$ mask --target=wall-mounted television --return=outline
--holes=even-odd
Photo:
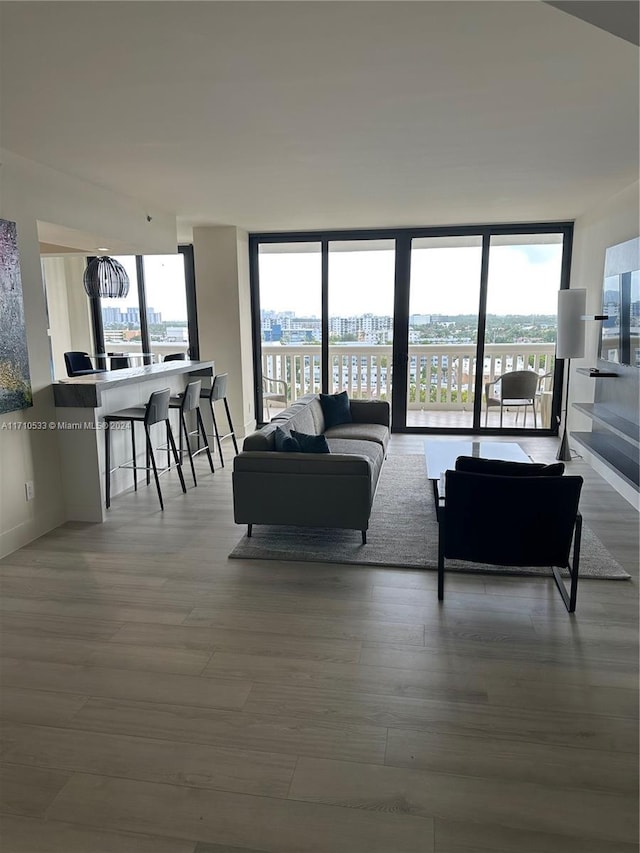
[[[598,357],[606,362],[640,367],[640,238],[636,238],[606,249],[602,313],[609,318],[602,321]]]

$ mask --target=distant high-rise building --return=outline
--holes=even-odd
[[[122,323],[122,314],[119,308],[115,308],[110,306],[103,306],[101,310],[103,322],[104,326],[109,326]]]
[[[166,329],[166,340],[171,341],[188,342],[188,328],[185,326],[178,327],[174,327],[168,326]]]
[[[430,325],[432,321],[431,315],[423,314],[414,314],[410,316],[410,325],[415,326]]]

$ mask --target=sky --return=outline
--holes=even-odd
[[[187,321],[187,313],[183,255],[179,254],[173,255],[144,255],[144,266],[147,307],[161,313],[163,321]],[[128,307],[137,307],[138,303],[135,256],[119,256],[114,258],[125,267],[130,279],[130,290],[126,297],[118,299],[102,299],[102,307],[116,307],[122,310]]]
[[[490,253],[489,282],[487,311],[491,314],[555,314],[557,309],[557,292],[560,285],[562,243],[492,246]],[[477,312],[481,253],[480,245],[467,247],[413,248],[411,265],[410,314],[467,314]],[[329,251],[329,316],[352,316],[365,313],[393,315],[394,251],[390,248],[377,250]],[[321,259],[319,249],[315,252],[259,253],[261,309],[277,311],[293,311],[299,316],[321,316]],[[145,280],[148,306],[161,313],[163,320],[187,320],[183,256],[178,255],[149,255],[144,257]],[[132,284],[127,298],[104,300],[104,306],[124,308],[137,305],[135,257],[117,257],[127,270]]]
[[[557,310],[557,293],[559,289],[562,246],[559,242],[540,245],[493,246],[490,253],[489,282],[487,312],[495,314],[555,314]],[[414,248],[412,255],[410,313],[439,314],[476,313],[478,308],[481,248],[466,247]],[[394,250],[329,252],[329,312],[331,316],[352,316],[365,313],[393,315]],[[320,316],[321,259],[319,250],[314,253],[260,253],[260,303],[263,310],[294,311],[299,316]]]

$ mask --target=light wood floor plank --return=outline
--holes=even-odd
[[[296,657],[306,659],[333,662],[357,663],[363,644],[358,640],[347,640],[294,636],[254,631],[244,631],[231,628],[180,626],[126,624],[110,639],[113,644],[129,644],[206,650],[210,652],[225,651],[276,657]]]
[[[487,702],[486,679],[465,675],[458,677],[453,673],[421,672],[417,670],[310,661],[296,658],[271,658],[258,655],[249,655],[215,652],[202,675],[224,678],[235,677],[258,683],[296,685],[342,690],[346,693],[363,693],[469,702]]]
[[[22,633],[32,636],[41,638],[45,641],[53,637],[62,637],[84,639],[108,639],[114,636],[123,626],[124,622],[106,620],[102,621],[91,618],[73,618],[69,616],[51,616],[39,614],[19,613],[12,613],[2,612],[0,616],[0,649],[2,642],[2,638],[5,633],[17,634]]]
[[[72,617],[86,619],[109,620],[120,622],[142,622],[172,624],[181,624],[190,612],[190,607],[134,607],[102,601],[63,600],[5,596],[0,602],[0,609],[5,612],[13,613],[42,614],[50,616]],[[0,613],[0,619],[4,618],[4,613]]]
[[[286,797],[296,763],[295,756],[242,749],[234,750],[190,743],[56,728],[12,725],[3,729],[3,761],[13,764],[126,778],[273,797]]]
[[[266,853],[265,849],[263,848],[259,850],[255,848],[250,849],[246,847],[231,846],[224,844],[212,844],[199,842],[196,846],[195,853]]]
[[[553,712],[495,707],[482,703],[451,702],[362,693],[346,694],[341,691],[255,683],[244,707],[247,713],[278,714],[286,713],[308,719],[321,718],[343,723],[383,725],[388,727],[417,728],[428,727],[431,731],[460,735],[495,735],[505,740],[535,741],[566,746],[584,746],[587,742],[591,748],[608,751],[627,752],[638,748],[637,724],[634,720],[579,713]]]
[[[32,819],[9,815],[0,815],[0,837],[5,853],[194,853],[194,844],[190,841],[179,839],[171,839],[155,836],[99,830],[53,820]]]
[[[614,687],[638,690],[638,672],[632,661],[625,664],[618,661],[616,666],[594,663],[581,665],[576,656],[568,660],[566,655],[547,654],[546,659],[515,659],[512,650],[496,648],[491,656],[485,654],[481,658],[477,653],[477,644],[462,641],[445,648],[401,646],[363,645],[359,662],[366,665],[432,672],[454,673],[460,677],[467,675],[490,677],[500,683],[535,682],[539,683],[586,686]]]
[[[289,795],[290,799],[333,805],[376,813],[397,813],[454,820],[463,814],[466,820],[493,823],[511,828],[580,837],[584,836],[631,843],[637,841],[636,798],[608,792],[566,789],[514,780],[507,781],[385,766],[364,766],[346,762],[301,758],[296,768]]]
[[[290,613],[215,609],[211,608],[195,607],[191,613],[184,621],[185,625],[226,627],[294,635],[353,640],[375,640],[385,642],[397,642],[416,645],[423,645],[424,637],[424,625],[419,623],[389,622],[365,619],[324,618],[311,616],[298,616]]]
[[[3,683],[9,686],[43,690],[58,690],[112,698],[119,698],[162,703],[178,698],[186,705],[193,705],[207,708],[240,709],[245,702],[252,684],[240,680],[202,679],[195,677],[156,672],[142,672],[122,669],[54,663],[6,658],[0,661],[0,671]]]
[[[245,847],[260,847],[273,853],[329,853],[418,853],[433,851],[433,822],[427,818],[370,813],[336,807],[163,785],[77,774],[69,781],[48,811],[48,816],[60,820],[74,820],[87,824],[127,831],[149,832],[152,827],[161,829],[164,835]]]
[[[585,747],[564,747],[537,742],[505,740],[490,736],[452,736],[425,730],[389,728],[385,763],[396,767],[413,768],[463,775],[531,782],[544,786],[607,791],[635,796],[638,789],[638,768],[635,756],[621,752],[603,754]]]
[[[402,853],[631,853],[637,825],[638,543],[638,513],[581,460],[566,466],[585,478],[580,507],[586,522],[633,579],[623,582],[581,579],[577,613],[569,617],[550,579],[450,574],[445,604],[437,604],[435,572],[350,565],[227,559],[245,530],[233,523],[230,451],[226,467],[212,476],[199,456],[199,486],[182,495],[177,482],[167,483],[164,513],[150,488],[117,496],[104,524],[68,523],[0,561],[0,651],[5,676],[0,694],[0,750],[11,808],[30,815],[5,814],[1,848],[8,853],[152,853]],[[554,461],[558,440],[525,436],[519,443],[537,461]],[[389,453],[423,453],[424,436],[393,435]]]
[[[55,637],[43,642],[41,637],[35,637],[25,634],[11,634],[3,633],[0,637],[0,654],[5,657],[62,663],[84,664],[109,667],[173,673],[187,675],[198,675],[203,671],[211,656],[211,652],[205,651],[166,648],[161,656],[152,647]]]
[[[71,719],[85,704],[88,700],[88,696],[78,695],[68,692],[59,692],[13,687],[3,684],[0,694],[0,719],[33,724],[52,725],[59,725]]]
[[[516,853],[585,853],[637,853],[637,844],[631,843],[582,837],[572,837],[535,831],[531,832],[498,825],[491,825],[484,823],[435,819],[435,853]]]
[[[349,760],[383,764],[386,744],[387,729],[382,726],[336,723],[321,719],[301,719],[285,712],[277,716],[220,711],[181,705],[168,705],[100,699],[90,699],[74,717],[70,724],[73,728],[207,744],[217,746],[281,753],[288,755],[305,755],[327,757],[343,757]]]
[[[14,814],[30,816],[42,816],[60,791],[71,778],[72,774],[56,770],[52,770],[39,767],[30,767],[7,763],[3,760],[0,769],[0,812]]]
[[[133,587],[141,589],[157,589],[163,587],[166,582],[166,578],[161,576],[156,577],[115,571],[106,571],[85,567],[73,569],[64,567],[64,561],[58,566],[45,565],[45,566],[22,564],[13,565],[4,561],[2,565],[2,578],[18,578],[24,581],[31,581],[35,580],[60,583],[68,583],[90,585],[98,589],[113,587]]]

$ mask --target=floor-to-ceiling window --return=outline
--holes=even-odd
[[[391,400],[394,431],[515,432],[534,429],[556,432],[560,401],[555,351],[557,290],[568,287],[572,231],[570,222],[536,225],[463,227],[250,235],[250,245],[254,314],[258,406],[276,390],[261,377],[286,379],[288,403],[308,392],[347,390],[351,396]],[[284,335],[283,326],[295,327],[296,335]],[[307,256],[307,270],[293,259]],[[266,420],[272,412],[269,404],[262,408]],[[514,388],[527,396],[509,397]],[[276,324],[277,344],[269,325]],[[289,282],[295,267],[295,286]]]
[[[329,387],[332,393],[346,390],[350,397],[364,398],[373,397],[385,400],[391,400],[395,257],[395,240],[352,240],[348,241],[330,241],[328,247],[328,325]]]
[[[143,268],[149,352],[159,359],[168,354],[177,353],[187,353],[189,348],[189,323],[184,255],[181,253],[173,255],[143,255]]]
[[[99,299],[104,340],[104,349],[109,360],[105,366],[116,366],[125,364],[125,360],[131,353],[131,362],[135,364],[142,363],[143,355],[145,351],[142,334],[144,318],[141,314],[139,289],[137,285],[136,256],[114,256],[114,260],[120,263],[126,270],[130,284],[129,291],[125,297],[115,298],[103,298]]]
[[[322,267],[321,246],[319,242],[278,243],[261,245],[258,252],[259,284],[258,349],[264,419],[268,419],[294,399],[308,392],[320,392],[322,383],[321,370],[322,313]]]
[[[485,389],[483,424],[494,427],[520,426],[527,429],[538,428],[549,429],[551,425],[554,384],[557,316],[557,293],[561,285],[563,238],[561,233],[543,234],[504,234],[492,236],[490,242],[485,326],[483,382]],[[510,374],[513,381],[522,381],[521,392],[510,390],[513,399],[524,401],[524,405],[510,405],[502,377]],[[530,392],[535,396],[534,405],[526,405]],[[538,376],[537,384],[528,376],[531,372]],[[531,388],[526,387],[527,380],[531,382]]]
[[[192,250],[190,246],[183,246],[176,255],[115,256],[126,269],[130,283],[128,295],[121,298],[104,298],[92,301],[94,334],[96,353],[107,353],[104,366],[124,366],[127,358],[131,366],[161,361],[169,354],[182,354],[197,358],[197,321],[195,309],[195,284],[193,276]]]
[[[419,427],[473,427],[474,413],[477,336],[479,311],[482,252],[482,238],[476,234],[462,237],[420,237],[412,240],[411,253],[408,342],[409,347],[406,425]]]

